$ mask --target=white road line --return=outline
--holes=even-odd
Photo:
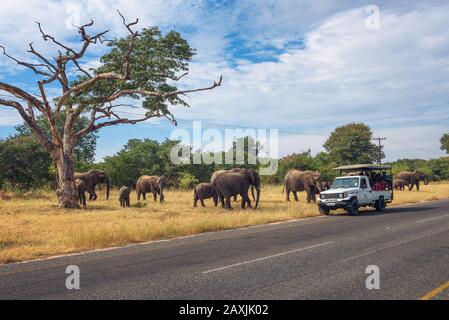
[[[447,217],[449,217],[449,215],[441,215],[443,216],[439,216],[431,218],[420,220],[416,221],[415,223],[422,223],[431,221]]]
[[[316,248],[323,246],[325,246],[334,243],[332,242],[325,242],[327,243],[323,243],[310,246],[293,250],[289,251],[287,251],[272,255],[255,259],[242,262],[229,265],[209,270],[202,272],[202,274],[206,274],[214,272],[216,272],[228,269],[235,267],[266,260],[286,255],[303,251]]]

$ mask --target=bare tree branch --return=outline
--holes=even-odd
[[[31,69],[37,74],[43,75],[48,77],[52,77],[53,75],[52,71],[47,64],[36,64],[24,62],[17,59],[7,53],[5,47],[0,45],[0,47],[2,50],[4,55],[18,64],[26,67]],[[46,68],[50,71],[50,73],[45,71],[39,70],[39,68],[43,68],[41,67]]]
[[[117,10],[122,19],[123,23],[129,32],[130,32],[131,36],[129,47],[126,55],[125,56],[123,66],[124,64],[124,76],[127,81],[130,77],[130,60],[133,48],[134,48],[136,38],[140,35],[139,34],[138,31],[134,32],[131,27],[135,25],[139,22],[139,21],[138,17],[134,22],[128,23],[127,23],[125,18],[119,10]]]
[[[27,113],[21,104],[15,101],[9,100],[0,99],[0,105],[11,107],[17,110],[23,119],[32,130],[33,130],[41,144],[44,146],[47,151],[51,153],[54,149],[54,145],[50,142],[45,134],[42,130],[37,124],[35,120],[31,105],[28,105],[28,109],[30,114]]]

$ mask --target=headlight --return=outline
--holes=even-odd
[[[346,193],[343,193],[344,198],[347,198],[348,197],[348,193],[344,192]]]
[[[340,198],[344,198],[344,194],[343,193],[339,193],[338,196]]]

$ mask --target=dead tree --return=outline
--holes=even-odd
[[[222,84],[222,77],[208,87],[186,90],[179,90],[169,83],[175,83],[188,73],[188,62],[194,52],[178,34],[173,32],[158,43],[157,51],[165,44],[167,51],[159,53],[162,60],[160,67],[151,60],[151,55],[145,60],[149,44],[145,43],[145,39],[158,39],[158,29],[145,29],[141,32],[132,30],[139,21],[127,22],[122,14],[118,12],[129,35],[125,38],[117,40],[107,40],[105,36],[108,30],[91,36],[86,30],[93,25],[93,21],[77,28],[81,39],[81,47],[75,50],[44,31],[40,23],[36,23],[44,41],[52,42],[58,49],[58,53],[51,59],[41,53],[30,43],[28,53],[34,57],[33,63],[22,61],[9,54],[4,47],[0,46],[3,54],[19,65],[31,69],[37,76],[37,93],[31,92],[10,84],[0,82],[0,91],[7,94],[12,98],[0,98],[0,106],[10,107],[16,110],[31,129],[41,145],[52,155],[56,169],[59,188],[57,193],[61,208],[79,208],[75,185],[73,156],[75,147],[81,138],[102,128],[122,124],[135,124],[152,118],[166,117],[176,126],[176,121],[166,104],[188,104],[180,97],[190,93],[214,89]],[[82,61],[90,45],[107,43],[112,49],[114,59],[120,59],[119,64],[116,60],[107,67],[101,67],[90,71],[82,67]],[[133,119],[119,115],[120,108],[136,105],[121,102],[121,98],[139,99],[146,110],[145,115]],[[51,135],[46,135],[36,121],[37,116],[44,116],[50,125]],[[79,116],[89,115],[89,124],[81,130],[75,131],[75,124]],[[49,97],[46,91],[50,85],[54,88],[55,84],[60,88],[60,95]],[[140,75],[133,78],[133,73],[151,68],[152,75]],[[56,123],[65,114],[64,130],[58,130]],[[80,74],[75,80],[69,80],[73,70]],[[178,77],[178,72],[184,72]],[[144,64],[136,66],[132,64]]]

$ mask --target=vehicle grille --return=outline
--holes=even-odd
[[[333,193],[335,194],[321,194],[321,198],[324,199],[337,199],[338,197],[338,193]]]

